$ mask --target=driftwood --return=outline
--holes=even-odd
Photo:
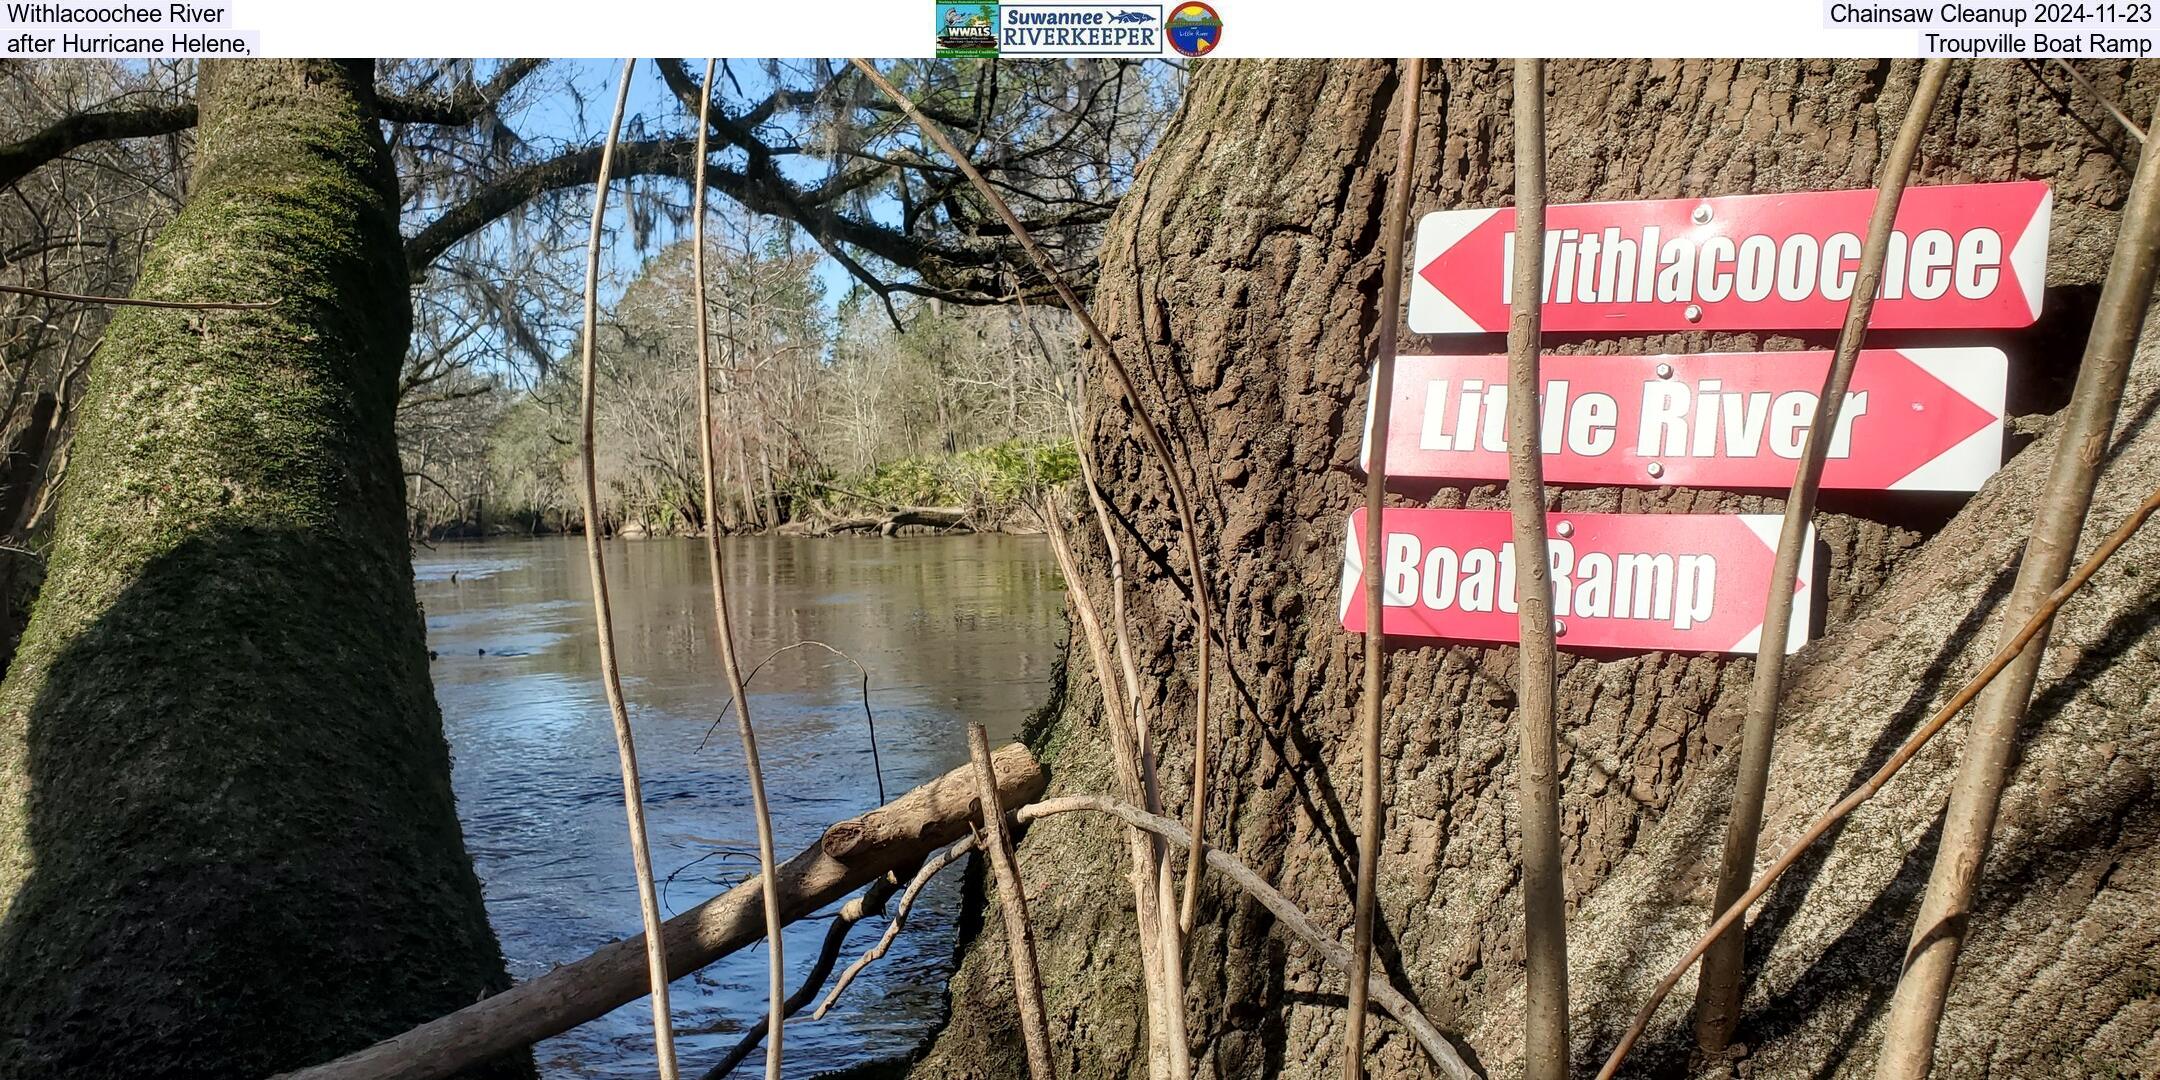
[[[599,1017],[647,994],[643,935],[612,943],[587,957],[335,1061],[286,1074],[286,1080],[432,1080],[447,1077]],[[868,814],[832,826],[819,841],[778,868],[782,912],[789,923],[807,916],[887,874],[907,871],[942,847],[968,834],[979,805],[972,765],[964,765]],[[680,978],[765,937],[761,887],[750,880],[666,922],[661,929],[668,970]],[[1009,744],[994,755],[1001,804],[1011,809],[1038,799],[1048,782],[1045,773],[1025,747]]]
[[[951,532],[973,531],[968,522],[970,515],[966,507],[894,506],[881,513],[832,518],[806,518],[784,523],[775,530],[779,535],[828,536],[841,533],[871,532],[891,536],[903,527],[916,526]]]
[[[902,527],[916,526],[947,530],[964,528],[969,515],[965,507],[900,506],[880,515],[866,515],[837,519],[822,523],[823,532],[830,533],[875,531],[881,535],[892,535]]]

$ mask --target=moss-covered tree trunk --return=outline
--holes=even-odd
[[[1183,110],[1112,223],[1094,303],[1158,419],[1177,432],[1229,647],[1210,831],[1347,940],[1359,769],[1353,731],[1359,648],[1335,618],[1344,521],[1361,492],[1356,460],[1381,279],[1380,220],[1392,157],[1392,63],[1200,63]],[[1938,1055],[1943,1076],[2148,1075],[2160,1066],[2160,970],[2154,967],[2160,737],[2150,722],[2160,667],[2154,537],[2128,548],[2059,629],[2033,716],[2034,742],[2011,795]],[[1562,657],[1559,711],[1577,1060],[1593,1068],[1659,973],[1705,925],[1751,663],[1744,659],[1660,653],[1618,658]],[[1997,641],[1994,622],[2047,462],[2044,435],[1976,498],[1826,497],[1828,633],[1799,657],[1772,778],[1766,856],[1862,777]],[[1386,730],[1390,813],[1380,867],[1380,966],[1497,1076],[1520,1075],[1521,921],[1511,650],[1404,644],[1391,660]],[[1550,66],[1549,193],[1554,202],[1868,187],[1910,96],[1916,63],[1623,61]],[[1868,1075],[1962,728],[1958,727],[1769,899],[1753,938],[1743,1075]],[[2047,315],[2038,329],[2009,334],[1902,336],[1904,342],[2001,344],[2013,355],[2012,407],[2040,431],[2068,388],[2137,147],[2057,70],[1985,61],[1955,71],[1922,153],[1918,183],[2046,179],[2056,194]],[[1129,913],[1119,893],[1076,884],[1115,879],[1121,850],[1110,824],[1066,819],[1037,824],[1021,846],[1063,1076],[1122,1077],[1137,1069],[1146,1041]],[[1247,901],[1211,886],[1189,962],[1198,1071],[1213,1077],[1329,1077],[1339,1069],[1342,982]],[[1165,790],[1182,793],[1193,632],[1165,560],[1184,574],[1157,465],[1144,461],[1121,409],[1092,402],[1090,440],[1112,495],[1149,547],[1133,597],[1133,627],[1167,753]],[[1507,204],[1512,186],[1505,63],[1442,63],[1430,77],[1412,212]],[[955,982],[955,1016],[916,1075],[991,1079],[1018,1074],[998,928],[984,925]],[[1057,790],[1111,790],[1094,673],[1075,647],[1068,695],[1047,737]],[[2148,349],[2092,521],[2109,528],[2160,474],[2160,426],[2151,423],[2160,366]],[[1672,513],[1778,510],[1778,498],[1708,491],[1565,489],[1560,509]],[[1680,334],[1599,342],[1550,338],[1562,352],[1828,347],[1825,335]],[[1685,984],[1636,1058],[1636,1076],[1689,1071]],[[2160,75],[2151,65],[2082,65],[2135,116],[2151,111]],[[1428,1075],[1416,1048],[1387,1020],[1375,1021],[1375,1076]],[[1502,488],[1404,485],[1396,503],[1505,508]],[[1500,351],[1501,339],[1405,339],[1405,351]],[[1096,550],[1084,587],[1106,597],[1106,565]]]
[[[393,423],[395,381],[410,322],[393,174],[376,117],[370,62],[246,61],[202,65],[197,166],[185,208],[153,248],[136,289],[146,299],[278,300],[268,312],[122,311],[114,320],[91,379],[43,589],[0,698],[0,1077],[256,1077],[333,1056],[504,987],[507,981],[453,809],[449,766],[412,587]]]

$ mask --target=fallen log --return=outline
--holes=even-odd
[[[502,993],[325,1064],[283,1074],[284,1080],[438,1080],[597,1018],[648,993],[643,935],[617,942]],[[872,812],[829,828],[819,841],[778,868],[781,912],[786,923],[803,918],[890,872],[907,872],[939,849],[968,834],[979,804],[972,765],[964,765]],[[679,979],[765,937],[760,885],[754,878],[662,924],[668,971]],[[1030,803],[1044,792],[1047,776],[1026,748],[1013,743],[994,755],[999,800],[1008,810]]]
[[[895,506],[885,514],[857,516],[832,520],[823,524],[823,529],[828,533],[874,531],[884,535],[892,535],[900,528],[912,526],[951,530],[965,526],[969,514],[965,507]]]

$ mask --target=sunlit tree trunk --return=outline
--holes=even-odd
[[[1217,61],[1196,66],[1185,103],[1108,228],[1092,300],[1193,490],[1226,639],[1210,832],[1347,941],[1360,775],[1353,721],[1361,651],[1336,618],[1345,521],[1363,486],[1357,460],[1381,283],[1381,214],[1393,163],[1396,64]],[[2154,1040],[2147,912],[2160,898],[2150,777],[2160,770],[2160,738],[2151,734],[2155,601],[2148,575],[2098,580],[2046,670],[2058,679],[2024,785],[2005,804],[2017,854],[1991,866],[1946,1027],[1939,1075],[2049,1076],[2141,1071]],[[1708,654],[1561,655],[1557,672],[1562,842],[1576,1057],[1607,1049],[1659,972],[1704,926],[1751,662]],[[1388,659],[1386,805],[1375,963],[1499,1077],[1521,1076],[1522,921],[1513,651],[1408,642]],[[1994,641],[1992,589],[2027,530],[2049,446],[2043,439],[1974,500],[1887,495],[1824,500],[1826,634],[1791,665],[1794,689],[1773,765],[1764,853],[1843,792]],[[1553,203],[1868,187],[1912,95],[1917,62],[1601,61],[1549,65],[1547,186]],[[1867,1075],[1927,863],[1925,841],[1947,785],[1948,752],[1921,763],[1846,827],[1831,864],[1774,893],[1754,934],[1741,1031],[1757,1076]],[[2048,179],[2056,197],[2046,316],[2035,330],[1910,342],[1998,345],[2012,356],[2011,410],[2047,414],[2064,402],[2135,158],[2135,143],[2057,69],[1979,61],[1952,73],[1913,183]],[[1344,984],[1249,903],[1208,887],[1188,957],[1197,1076],[1321,1078],[1339,1071]],[[1167,792],[1187,791],[1193,634],[1161,473],[1136,442],[1127,409],[1098,395],[1088,402],[1088,441],[1117,514],[1133,522],[1146,555],[1126,560],[1138,665],[1154,701]],[[1127,899],[1109,889],[1052,884],[1031,895],[1061,1076],[1125,1077],[1145,1053],[1146,1030]],[[1507,205],[1514,184],[1507,63],[1450,60],[1429,75],[1411,212]],[[913,1075],[973,1078],[1015,1075],[1019,1055],[996,920],[988,920],[955,981],[956,1013]],[[1057,754],[1053,791],[1109,790],[1108,747],[1084,656],[1044,737]],[[1124,856],[1106,825],[1040,821],[1018,849],[1023,874],[1054,884],[1113,880]],[[1556,511],[1777,512],[1781,500],[1759,492],[1557,489]],[[1591,341],[1547,335],[1563,353],[1829,348],[1825,334],[1679,334]],[[2125,422],[2126,444],[2092,520],[2107,528],[2160,472],[2160,424]],[[2154,65],[2080,62],[2080,70],[2133,115],[2149,115],[2160,84]],[[1679,1006],[1632,1065],[1639,1075],[1687,1075],[1693,1043]],[[1402,484],[1403,503],[1505,508],[1501,485]],[[1374,1076],[1431,1075],[1399,1028],[1375,1018]],[[1503,351],[1502,339],[1408,337],[1403,351]],[[1086,588],[1105,596],[1108,563],[1085,530],[1077,536]],[[2148,355],[2133,380],[2148,404],[2160,374]],[[1101,356],[1087,355],[1093,387],[1111,385]]]
[[[392,411],[410,320],[395,181],[375,115],[372,62],[256,60],[202,65],[196,168],[188,203],[152,250],[135,290],[146,298],[279,301],[260,312],[121,311],[112,322],[84,404],[43,591],[0,696],[0,1077],[259,1077],[337,1055],[508,985],[461,835],[412,579]],[[491,1075],[529,1074],[529,1063],[506,1060]]]

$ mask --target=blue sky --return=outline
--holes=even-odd
[[[622,66],[621,59],[574,59],[553,62],[567,68],[587,96],[582,108],[567,95],[551,95],[522,118],[517,126],[529,138],[558,139],[573,146],[594,143],[603,138]],[[635,67],[626,112],[626,130],[641,116],[650,130],[690,132],[688,116],[650,61],[641,60]],[[641,253],[632,244],[619,184],[610,198],[610,223],[617,238],[603,271],[612,279],[604,288],[603,301],[612,299],[646,256],[687,233],[662,222],[655,233],[651,251]],[[767,93],[772,85],[758,60],[732,62],[733,81],[719,74],[718,96],[722,105],[735,110],[743,105],[734,85],[740,84],[743,94],[755,98]],[[853,285],[853,278],[828,256],[820,260],[819,276],[824,283],[827,309],[834,309]],[[779,159],[783,174],[811,183],[820,178],[822,162],[799,155]],[[686,60],[693,73],[702,75],[704,59]],[[713,196],[710,213],[726,206],[724,196]],[[898,212],[896,207],[871,206],[873,215]],[[798,237],[805,246],[814,246],[814,241],[798,230]]]

